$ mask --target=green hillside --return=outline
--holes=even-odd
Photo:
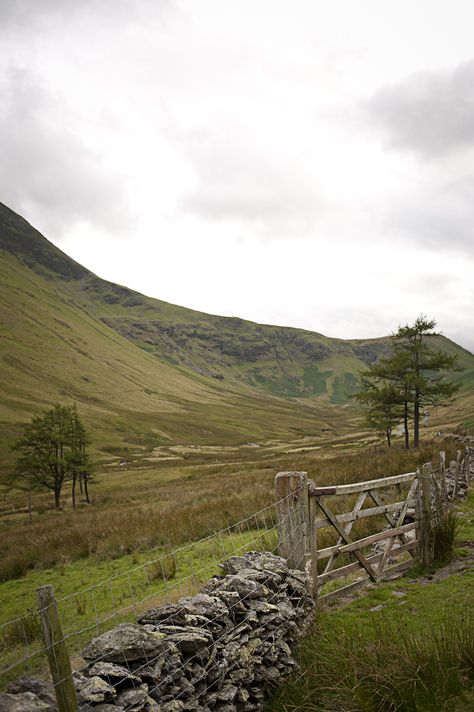
[[[303,330],[256,324],[242,319],[213,316],[152,299],[121,286],[102,280],[61,252],[22,218],[0,203],[0,355],[2,367],[0,417],[2,462],[8,462],[8,445],[31,415],[57,401],[74,401],[94,430],[96,449],[123,455],[171,442],[196,443],[237,443],[275,437],[292,438],[334,427],[342,430],[354,421],[347,404],[359,370],[376,359],[388,349],[389,338],[346,341]],[[467,370],[461,376],[464,386],[473,388],[474,356],[443,337],[436,337],[440,346],[459,355],[461,363]]]

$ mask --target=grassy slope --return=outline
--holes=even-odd
[[[343,429],[354,423],[354,416],[335,406],[347,404],[347,394],[354,386],[356,372],[387,349],[387,339],[344,341],[301,330],[261,325],[239,319],[216,317],[145,297],[124,287],[101,280],[58,250],[19,216],[0,204],[0,356],[4,377],[0,385],[0,459],[8,465],[8,443],[19,433],[20,425],[34,413],[56,401],[76,401],[94,435],[94,448],[122,455],[136,454],[170,441],[188,443],[238,443],[275,437],[286,439],[314,433],[331,426]],[[474,356],[441,337],[443,348],[458,352],[468,369],[462,377],[466,387],[473,386]],[[463,405],[474,419],[474,387]]]
[[[21,264],[11,255],[2,255],[0,266],[1,355],[3,376],[0,386],[1,399],[0,412],[3,448],[0,454],[5,457],[7,441],[19,434],[19,423],[58,400],[76,401],[92,432],[94,441],[103,451],[138,452],[170,441],[187,442],[242,442],[249,439],[262,439],[271,435],[296,436],[305,430],[310,432],[326,424],[321,408],[309,403],[301,407],[264,393],[254,393],[248,387],[230,388],[219,382],[183,368],[176,368],[147,353],[115,332],[80,306],[70,293],[68,284],[44,278]]]

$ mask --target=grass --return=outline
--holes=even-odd
[[[35,514],[31,525],[23,512],[25,495],[11,495],[3,507],[3,516],[0,520],[0,581],[19,578],[34,570],[64,565],[83,559],[98,561],[121,557],[137,550],[142,551],[158,546],[176,547],[201,538],[261,509],[274,502],[273,482],[276,472],[284,470],[305,470],[314,481],[321,485],[339,484],[395,474],[411,469],[435,456],[440,443],[432,444],[415,453],[396,448],[375,450],[364,445],[364,437],[350,441],[340,438],[303,439],[299,445],[274,442],[258,448],[191,448],[161,447],[155,454],[156,460],[141,460],[139,466],[130,464],[116,469],[106,467],[99,476],[93,492],[94,506],[88,507],[83,505],[75,511],[68,507],[62,512],[53,512],[49,495],[34,495]],[[445,443],[448,458],[454,456],[456,443]],[[350,445],[353,450],[340,453],[340,445]]]
[[[182,547],[171,555],[163,547],[142,554],[137,552],[111,562],[96,562],[78,561],[64,568],[59,567],[32,574],[19,582],[9,582],[0,588],[0,670],[6,670],[0,676],[0,688],[24,672],[44,672],[46,668],[42,647],[41,623],[35,609],[35,589],[43,585],[53,585],[63,628],[73,660],[80,664],[79,655],[81,648],[95,635],[100,634],[122,622],[134,621],[139,613],[159,603],[175,601],[182,596],[195,594],[211,576],[219,573],[218,563],[228,556],[241,554],[249,550],[274,550],[277,543],[276,533],[268,520],[267,530],[262,519],[259,527],[236,526],[221,535],[211,536],[205,540]],[[32,657],[21,663],[25,654]],[[13,664],[13,670],[6,669]]]
[[[271,696],[266,709],[270,712],[411,712],[447,710],[462,712],[471,708],[474,697],[474,568],[467,567],[434,583],[429,583],[430,572],[423,572],[420,581],[416,577],[416,569],[410,571],[407,576],[391,583],[377,585],[367,594],[343,608],[321,611],[301,645],[299,653],[301,669],[299,674],[289,680]],[[464,556],[473,551],[465,546],[474,540],[474,488],[462,504],[456,526],[459,544],[465,545],[457,552]]]
[[[109,470],[99,478],[94,490],[95,505],[57,513],[47,507],[51,504],[45,495],[36,496],[33,523],[29,525],[26,513],[4,515],[0,524],[3,577],[24,576],[0,584],[0,624],[30,611],[25,620],[9,629],[4,640],[4,662],[8,655],[18,656],[21,645],[6,655],[14,640],[25,639],[24,626],[34,629],[35,590],[39,585],[52,584],[58,597],[68,599],[61,606],[66,629],[86,629],[73,647],[76,651],[88,636],[93,634],[97,614],[109,627],[118,622],[113,608],[125,609],[124,617],[133,616],[140,601],[148,608],[154,601],[194,592],[216,569],[216,563],[228,554],[255,548],[272,549],[275,545],[274,516],[268,511],[264,522],[251,519],[244,529],[230,531],[224,542],[214,533],[274,502],[273,481],[276,472],[287,469],[305,469],[315,481],[327,484],[368,479],[384,474],[396,474],[434,456],[438,446],[434,444],[418,453],[362,447],[363,439],[352,439],[352,449],[341,452],[339,446],[349,441],[328,436],[316,445],[308,439],[295,443],[273,442],[261,447],[221,448],[162,447],[155,454],[157,460]],[[198,545],[189,543],[206,536],[211,537]],[[8,503],[10,507],[21,502],[19,495]],[[457,444],[447,444],[448,457]],[[170,551],[183,547],[181,553],[171,556]]]
[[[455,701],[462,698],[465,691],[474,685],[474,620],[472,616],[464,616],[459,609],[455,615],[449,614],[436,628],[428,627],[414,635],[411,619],[400,612],[401,620],[378,622],[362,617],[359,625],[350,624],[346,621],[330,622],[322,618],[302,646],[301,658],[304,669],[299,678],[286,686],[283,692],[275,696],[268,708],[275,712],[295,710],[308,712],[328,710],[342,712],[405,712],[455,709]],[[442,587],[449,598],[448,587]],[[426,609],[423,614],[429,615],[430,611]]]
[[[435,514],[432,523],[433,550],[434,560],[439,563],[443,563],[452,559],[454,554],[456,539],[457,541],[462,525],[462,520],[457,511],[450,509]]]

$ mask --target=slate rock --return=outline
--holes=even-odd
[[[82,657],[86,660],[101,660],[105,662],[117,662],[141,660],[156,656],[165,651],[166,647],[163,642],[166,636],[164,634],[148,630],[142,626],[125,623],[93,639],[82,651]]]
[[[116,687],[129,686],[135,684],[141,684],[141,679],[126,668],[120,665],[114,663],[98,661],[100,662],[93,663],[90,668],[87,669],[87,675],[90,677],[98,676],[105,680]]]
[[[85,684],[81,686],[78,696],[80,701],[86,702],[97,703],[109,702],[113,701],[117,694],[113,686],[112,686],[100,677],[96,676],[88,678]]]
[[[53,686],[51,683],[36,679],[28,675],[18,677],[14,682],[10,683],[6,689],[7,693],[16,694],[27,692],[30,692],[34,694],[41,700],[49,706],[51,712],[54,712],[57,708],[57,704]]]
[[[48,704],[41,700],[38,696],[31,692],[25,692],[17,694],[0,693],[0,712],[50,712],[51,708]]]
[[[168,640],[174,643],[184,655],[192,655],[203,651],[211,646],[213,642],[213,638],[212,634],[205,630],[200,628],[161,625],[156,627],[156,631],[160,634],[166,636]]]
[[[184,625],[186,622],[186,610],[179,604],[167,604],[149,610],[142,614],[138,619],[138,623],[143,624],[154,624],[162,622],[162,623],[170,625]]]
[[[126,709],[132,712],[140,712],[145,709],[149,703],[154,703],[148,695],[149,688],[147,684],[142,684],[140,686],[122,691],[118,696],[116,701],[118,706]]]

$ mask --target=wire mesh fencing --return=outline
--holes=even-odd
[[[145,611],[158,604],[174,604],[181,597],[196,594],[209,579],[219,573],[222,562],[230,557],[239,557],[250,551],[265,551],[275,555],[278,549],[278,502],[205,538],[170,552],[152,550],[146,561],[91,585],[56,599],[55,604],[61,624],[61,641],[44,642],[44,619],[48,612],[43,606],[39,611],[32,600],[30,609],[23,614],[0,624],[0,687],[4,687],[11,680],[25,674],[43,675],[47,673],[47,657],[56,654],[58,642],[65,643],[71,656],[73,668],[80,669],[84,663],[79,653],[90,638],[100,636],[118,624],[134,623]],[[207,645],[201,646],[194,656],[186,655],[186,669],[198,665],[196,656],[201,657],[221,643],[214,639]],[[155,672],[161,658],[148,654],[145,646],[142,651],[147,669],[153,664]],[[126,651],[121,662],[127,663],[127,674],[139,677],[130,667]],[[243,605],[242,601],[229,606],[229,617],[234,616],[234,608]],[[201,675],[208,681],[211,674],[208,664]],[[55,683],[64,683],[64,675],[58,670]],[[169,660],[173,657],[168,651],[159,653]],[[119,678],[118,688],[127,684]],[[150,693],[154,689],[147,677]],[[212,627],[214,621],[212,616],[208,624]],[[165,685],[161,680],[156,686]],[[166,620],[159,625],[167,625]],[[94,664],[101,662],[98,658]],[[155,698],[159,691],[157,686]]]

